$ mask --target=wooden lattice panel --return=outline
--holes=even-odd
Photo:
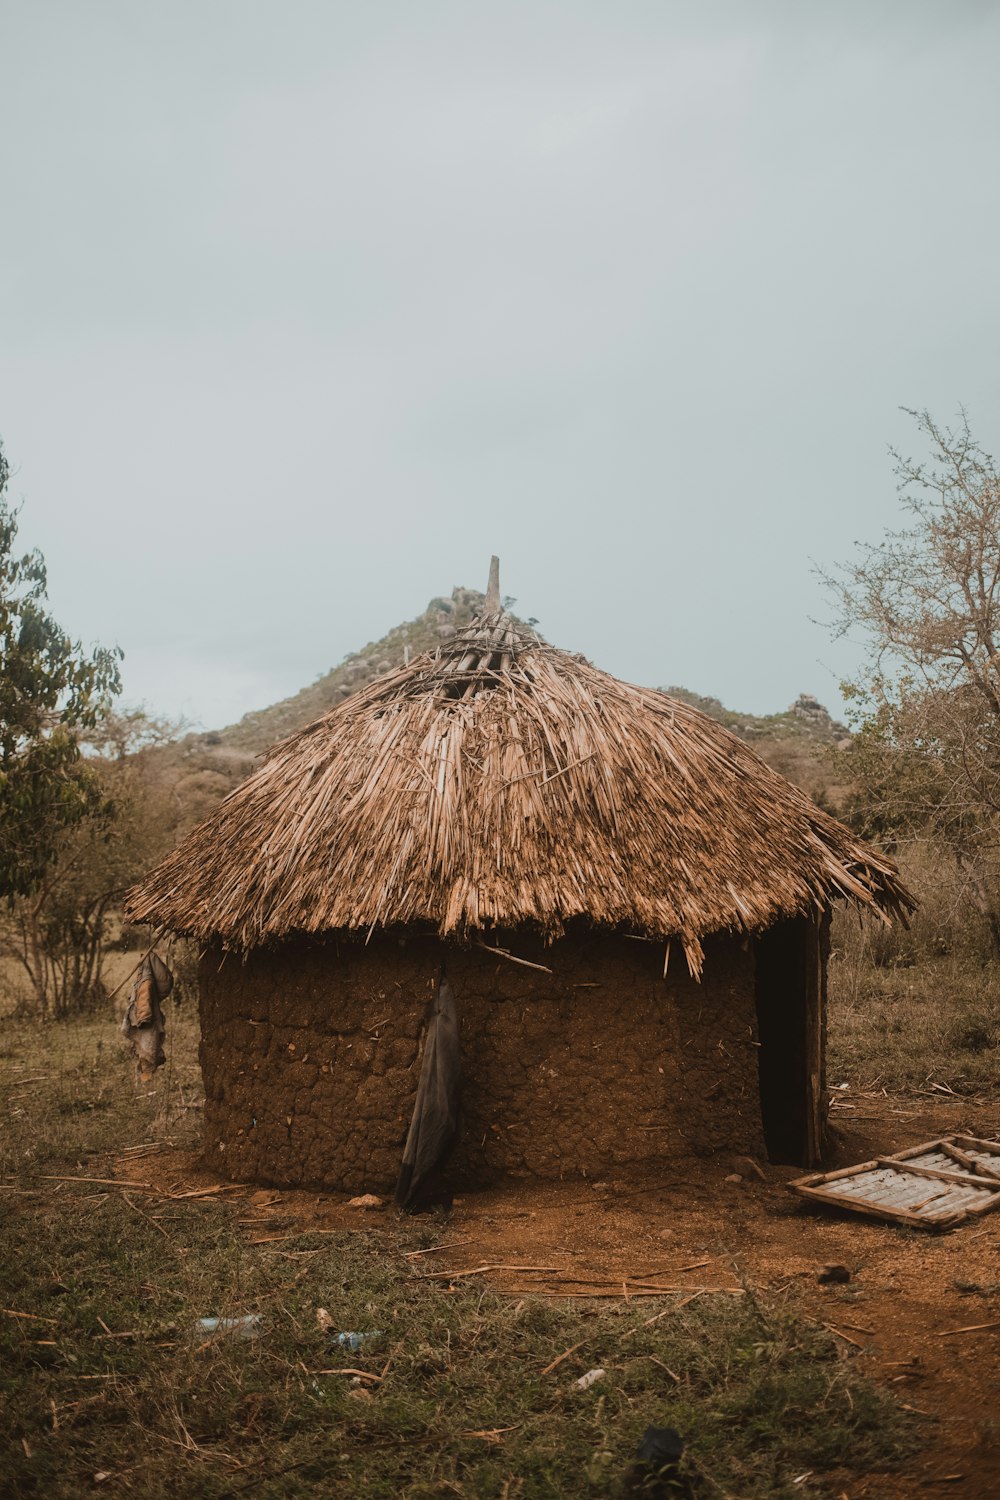
[[[885,1220],[926,1228],[950,1229],[970,1215],[977,1215],[1000,1204],[1000,1143],[962,1135],[951,1135],[833,1172],[807,1176],[788,1184],[793,1191],[815,1202]]]

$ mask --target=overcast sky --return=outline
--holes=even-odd
[[[377,0],[0,0],[0,431],[22,507],[21,540],[45,552],[54,613],[72,633],[124,648],[127,698],[214,727],[290,693],[457,584],[484,587],[491,551],[502,555],[502,587],[553,641],[634,682],[683,684],[745,710],[776,711],[806,690],[837,707],[837,682],[857,656],[809,620],[826,609],[809,561],[832,562],[897,520],[889,444],[920,448],[902,404],[949,417],[964,403],[982,443],[1000,451],[1000,87],[1000,5],[990,0],[814,0],[384,3]]]

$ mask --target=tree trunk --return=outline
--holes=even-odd
[[[956,864],[967,881],[972,902],[983,918],[989,935],[992,956],[995,961],[1000,961],[1000,916],[995,903],[971,860],[959,851],[955,851]]]
[[[47,1019],[49,1014],[49,999],[47,983],[47,968],[43,944],[40,931],[40,915],[43,903],[40,901],[37,905],[33,906],[25,919],[25,948],[26,954],[30,952],[30,964],[26,958],[25,965],[34,989],[40,1019]]]

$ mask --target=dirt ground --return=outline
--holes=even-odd
[[[972,1500],[1000,1494],[1000,1210],[945,1233],[916,1231],[845,1214],[818,1212],[794,1198],[785,1185],[797,1172],[735,1156],[668,1162],[642,1180],[619,1175],[602,1182],[508,1182],[502,1187],[458,1197],[437,1249],[419,1258],[422,1275],[442,1273],[443,1286],[460,1273],[475,1274],[511,1296],[598,1297],[651,1297],[682,1289],[685,1295],[724,1295],[758,1287],[799,1299],[806,1313],[834,1330],[844,1350],[911,1409],[927,1418],[925,1447],[896,1474],[876,1474],[831,1492],[849,1500],[886,1500],[938,1491]],[[219,1184],[194,1157],[172,1151],[143,1159],[143,1179],[157,1187],[219,1188],[236,1201],[250,1242],[275,1244],[307,1228],[377,1229],[394,1237],[396,1211],[349,1208],[345,1196]],[[1000,1139],[1000,1106],[976,1108],[963,1101],[918,1102],[882,1096],[859,1098],[835,1110],[838,1165],[954,1131]],[[817,1269],[833,1261],[850,1270],[847,1285],[819,1285]],[[134,1157],[121,1166],[137,1171]]]

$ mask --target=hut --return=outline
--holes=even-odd
[[[819,808],[725,728],[682,701],[622,682],[542,640],[501,608],[495,558],[483,614],[438,649],[389,672],[271,750],[258,769],[128,896],[129,918],[191,937],[198,944],[207,1155],[235,1179],[380,1191],[396,1180],[421,1070],[421,1044],[443,961],[457,1001],[464,1082],[462,1131],[452,1167],[459,1183],[502,1174],[590,1175],[693,1153],[736,1152],[811,1166],[821,1157],[825,1119],[825,974],[831,904],[843,899],[888,921],[914,906],[892,863]]]

